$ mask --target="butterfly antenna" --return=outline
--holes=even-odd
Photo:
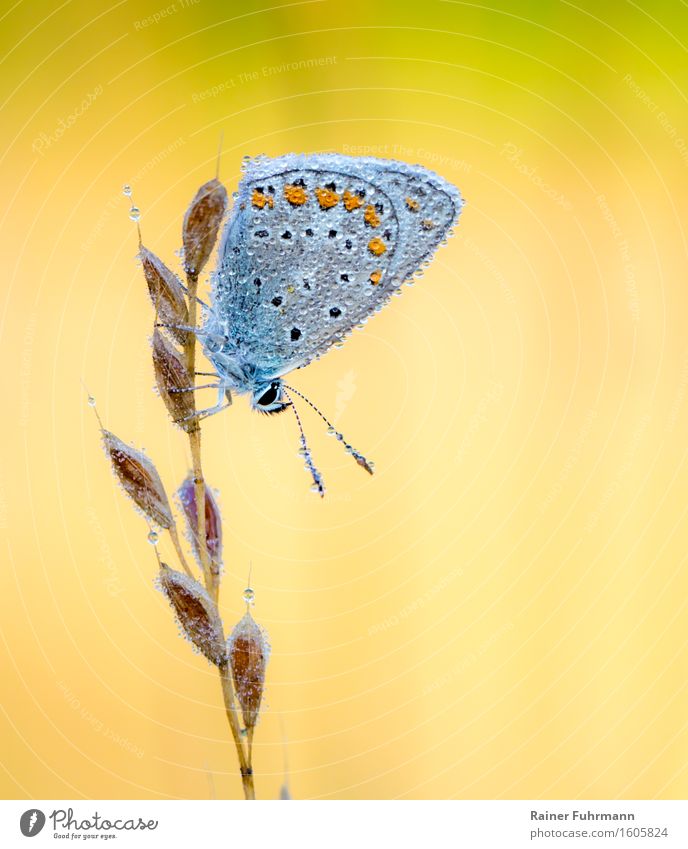
[[[374,474],[374,464],[368,460],[349,443],[345,439],[342,433],[338,431],[317,406],[310,401],[306,396],[293,387],[282,384],[288,389],[304,400],[320,417],[328,425],[328,433],[336,437],[336,439],[342,443],[347,453],[351,454],[358,464],[370,474]]]
[[[319,472],[313,461],[311,453],[306,441],[305,435],[299,414],[289,394],[285,390],[285,394],[290,402],[290,406],[294,413],[300,433],[300,438],[301,448],[299,453],[304,457],[306,466],[310,472],[314,482],[312,490],[319,493],[321,497],[324,497],[325,489],[322,477]]]

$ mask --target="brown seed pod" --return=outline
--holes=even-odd
[[[203,269],[215,245],[219,228],[227,206],[227,192],[223,185],[215,178],[200,187],[185,215],[183,225],[184,266],[187,274],[197,276]]]
[[[154,254],[142,244],[139,254],[152,302],[156,312],[158,322],[168,326],[168,333],[182,345],[186,344],[189,332],[178,328],[189,324],[189,315],[183,287],[178,277]]]
[[[205,489],[205,525],[206,547],[214,574],[219,574],[222,561],[222,524],[221,513],[213,492],[206,482]],[[194,477],[191,472],[179,488],[177,495],[187,520],[189,533],[197,560],[201,561],[199,548],[198,527],[198,515]]]
[[[152,338],[152,355],[157,388],[173,422],[187,432],[197,427],[197,421],[194,416],[195,410],[193,392],[191,388],[193,384],[183,360],[170,342],[156,328]]]
[[[265,671],[270,651],[270,647],[266,634],[247,611],[243,618],[235,626],[227,641],[227,652],[233,676],[237,699],[242,709],[244,725],[248,729],[252,729],[257,721],[264,688]]]
[[[222,625],[216,606],[204,588],[193,578],[172,569],[165,564],[161,564],[158,580],[159,587],[169,600],[185,635],[190,641],[210,662],[219,667],[226,661],[226,652]]]
[[[102,430],[104,444],[114,471],[124,490],[146,516],[155,524],[168,530],[174,523],[171,508],[160,477],[153,463],[141,452],[131,447],[107,430]]]

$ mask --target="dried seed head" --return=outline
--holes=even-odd
[[[222,624],[216,607],[203,587],[195,579],[174,570],[162,563],[158,580],[159,587],[171,603],[184,634],[199,651],[213,664],[220,667],[226,660],[225,647]]]
[[[270,646],[264,631],[247,612],[234,628],[227,641],[227,652],[233,676],[237,698],[242,709],[244,725],[249,729],[253,728],[257,721],[264,687],[265,671],[270,651]]]
[[[209,486],[205,483],[205,525],[206,547],[214,573],[219,574],[222,561],[222,524],[220,510],[214,495]],[[198,532],[198,515],[194,477],[191,472],[180,487],[177,494],[186,518],[192,544],[197,558],[200,563],[200,556]]]
[[[156,382],[161,397],[174,423],[187,432],[198,427],[197,420],[194,416],[195,410],[193,392],[191,388],[193,384],[183,360],[170,342],[156,329],[152,338],[152,355]]]
[[[227,192],[223,185],[215,178],[200,187],[185,215],[183,226],[184,265],[187,273],[197,276],[203,269],[214,247],[221,222],[227,206]]]
[[[163,528],[170,528],[174,522],[169,502],[159,475],[152,462],[142,453],[123,442],[111,432],[103,429],[102,433],[105,447],[115,473],[126,493],[152,522]]]
[[[185,326],[189,324],[189,315],[183,288],[179,279],[158,257],[145,247],[141,246],[139,255],[148,286],[150,296],[160,323],[173,326],[169,327],[169,332],[182,346],[187,342],[188,331],[178,329],[178,325]]]

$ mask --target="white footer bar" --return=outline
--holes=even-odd
[[[366,849],[370,847],[461,849],[540,847],[627,847],[652,846],[661,849],[688,848],[688,803],[681,801],[294,801],[229,802],[225,801],[124,801],[0,800],[0,847],[57,847],[66,845],[164,847],[267,849]]]

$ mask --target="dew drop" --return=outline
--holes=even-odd
[[[157,545],[159,538],[158,532],[151,530],[147,536],[149,543],[153,545]]]
[[[124,195],[128,197],[131,197],[132,193],[132,189],[130,185],[126,184],[125,183],[122,190]]]
[[[132,221],[137,222],[140,220],[140,211],[138,207],[132,206],[129,211],[129,216]]]
[[[89,395],[87,399],[87,402],[89,406],[94,407],[96,406],[96,400],[93,396]]]
[[[336,435],[336,431],[334,427],[330,426],[327,429],[327,434],[330,436],[334,436]]]
[[[243,594],[243,598],[246,604],[250,605],[254,604],[255,594],[253,590],[249,587],[244,590]]]

